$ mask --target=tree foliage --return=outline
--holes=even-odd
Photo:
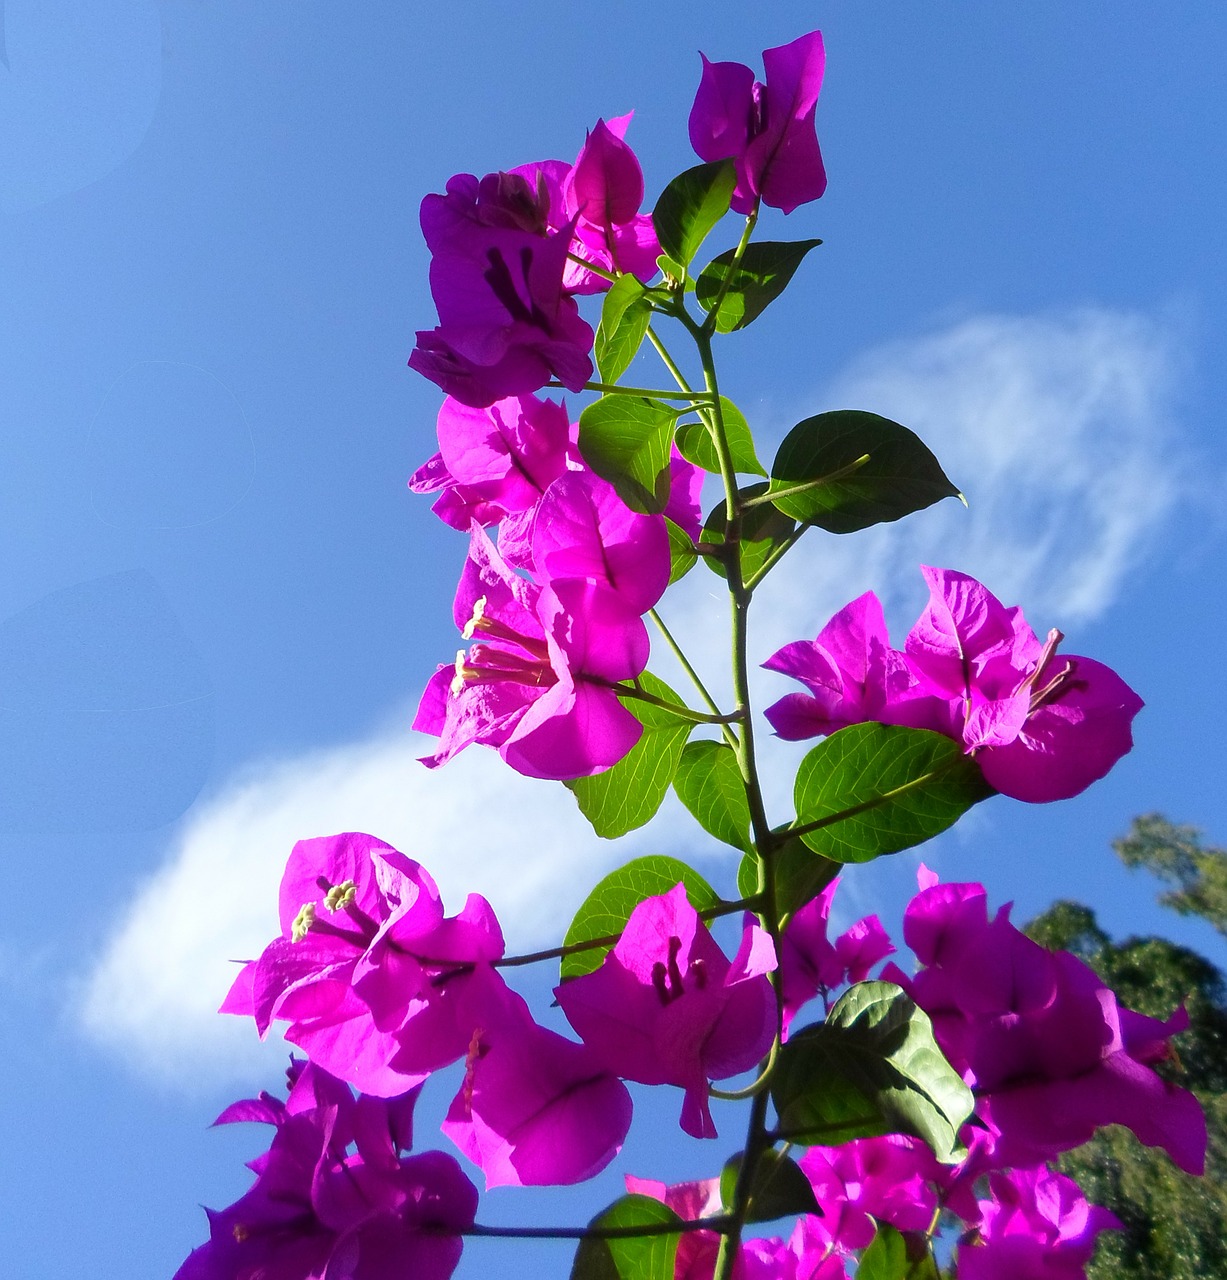
[[[1091,965],[1129,1008],[1161,1019],[1183,1002],[1189,1014],[1189,1028],[1174,1040],[1179,1059],[1159,1066],[1160,1073],[1194,1091],[1205,1109],[1209,1131],[1206,1176],[1197,1179],[1176,1168],[1164,1153],[1141,1145],[1130,1132],[1116,1125],[1101,1131],[1092,1142],[1060,1158],[1059,1169],[1076,1179],[1091,1202],[1110,1208],[1124,1223],[1124,1231],[1103,1233],[1088,1280],[1200,1280],[1227,1275],[1227,981],[1215,965],[1192,949],[1159,937],[1131,937],[1116,943],[1098,924],[1093,910],[1079,903],[1061,900],[1025,927],[1028,934],[1048,947],[1070,950]],[[1158,814],[1136,818],[1127,836],[1113,843],[1117,853],[1129,867],[1141,867],[1178,886],[1158,899],[1182,914],[1199,916],[1227,934],[1227,851],[1204,847],[1197,829],[1171,823]]]

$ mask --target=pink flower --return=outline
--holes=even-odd
[[[575,433],[564,405],[532,396],[519,396],[498,400],[485,408],[474,408],[448,396],[438,414],[439,452],[410,478],[409,487],[419,493],[440,493],[432,509],[450,526],[467,534],[474,520],[485,527],[534,510],[548,486],[572,465],[580,465]]]
[[[851,724],[869,721],[927,729],[958,739],[979,764],[986,780],[1001,793],[1026,801],[1042,802],[1073,797],[1103,775],[1132,747],[1131,721],[1144,704],[1112,670],[1088,658],[1057,655],[1062,635],[1054,629],[1042,645],[1018,608],[1006,608],[978,581],[958,572],[921,566],[930,588],[930,603],[908,636],[903,653],[890,648],[880,604],[869,592],[835,615],[814,642],[795,642],[782,648],[763,665],[802,681],[810,693],[789,695],[766,710],[767,717],[781,737],[796,739],[830,733]]]
[[[1084,1280],[1086,1267],[1094,1253],[1096,1238],[1102,1230],[1119,1229],[1122,1224],[1109,1210],[1089,1205],[1074,1181],[1060,1174],[1042,1167],[995,1174],[990,1178],[991,1198],[980,1202],[981,1224],[977,1245],[962,1244],[958,1253],[958,1273],[961,1280]]]
[[[938,1166],[930,1150],[919,1140],[899,1134],[886,1136],[853,1140],[837,1147],[812,1147],[801,1157],[800,1166],[812,1183],[823,1217],[810,1225],[813,1231],[843,1251],[862,1249],[871,1242],[878,1222],[887,1222],[902,1231],[926,1231],[937,1206],[937,1196],[931,1182]]]
[[[945,705],[931,726],[961,737],[969,753],[975,754],[987,781],[1002,793],[1025,801],[1041,802],[1072,797],[1100,778],[1132,747],[1131,722],[1144,703],[1110,668],[1087,658],[1057,654],[1062,635],[1054,629],[1042,645],[1017,608],[1007,609],[976,580],[955,571],[921,567],[931,592],[931,602],[905,642],[905,654]]]
[[[1010,924],[1008,905],[989,920],[985,892],[980,885],[934,885],[919,892],[905,912],[904,937],[923,967],[912,980],[891,968],[883,976],[900,983],[932,1019],[938,1046],[978,1094],[977,1113],[996,1134],[993,1157],[995,1164],[1034,1165],[1087,1142],[1101,1125],[1126,1124],[1146,1145],[1163,1147],[1180,1168],[1199,1174],[1204,1166],[1207,1127],[1195,1096],[1161,1078],[1150,1065],[1169,1055],[1168,1039],[1188,1023],[1182,1009],[1165,1023],[1124,1010],[1092,970],[1068,952],[1049,953]]]
[[[447,1280],[461,1259],[462,1232],[473,1224],[478,1194],[452,1158],[436,1151],[407,1157],[412,1101],[354,1098],[343,1084],[314,1067],[297,1064],[291,1070],[291,1088],[286,1104],[267,1096],[226,1109],[218,1123],[255,1119],[276,1126],[269,1150],[250,1164],[257,1182],[240,1200],[221,1212],[209,1212],[211,1240],[193,1252],[177,1272],[174,1280],[247,1280],[256,1275],[281,1280],[315,1280],[326,1275],[341,1280],[376,1280],[392,1274],[411,1274],[424,1280]]]
[[[827,937],[828,918],[834,894],[839,882],[837,878],[818,896],[795,913],[788,925],[781,940],[780,981],[783,1000],[783,1028],[786,1036],[792,1020],[803,1006],[816,995],[824,996],[846,983],[864,981],[872,967],[895,950],[877,915],[866,917],[856,923],[832,944]]]
[[[848,725],[869,721],[897,723],[895,708],[913,693],[918,683],[902,654],[891,648],[881,604],[875,594],[867,591],[835,615],[813,641],[797,641],[784,646],[762,665],[767,669],[791,676],[805,685],[809,693],[788,695],[766,710],[766,717],[781,738],[796,740],[830,733]]]
[[[557,779],[585,776],[609,768],[629,752],[642,734],[642,724],[623,706],[612,686],[645,670],[650,643],[639,611],[607,583],[568,577],[545,589],[513,572],[484,533],[476,524],[471,533],[470,553],[456,597],[454,614],[466,637],[481,635],[482,639],[458,655],[455,667],[441,667],[425,688],[413,728],[440,736],[439,751],[422,761],[435,768],[473,742],[495,747],[511,767],[529,776]]]
[[[553,160],[521,166],[511,171],[540,192],[550,229],[569,233],[571,258],[564,273],[564,286],[569,293],[588,294],[607,291],[611,281],[582,265],[587,261],[609,272],[633,274],[646,283],[655,275],[661,249],[649,214],[639,213],[644,194],[643,170],[624,138],[633,113],[605,121],[600,119],[589,134],[573,166]]]
[[[440,322],[433,331],[420,331],[409,364],[462,403],[480,408],[507,397],[533,393],[555,377],[571,391],[579,391],[591,374],[592,328],[580,318],[575,302],[563,290],[571,228],[550,234],[546,229],[547,209],[522,177],[493,173],[480,180],[464,173],[448,181],[446,195],[427,195],[421,207],[422,230],[432,254],[430,283]]]
[[[504,986],[493,999],[483,999],[472,1018],[474,1027],[466,1058],[466,1074],[441,1129],[484,1172],[488,1186],[572,1184],[596,1176],[620,1150],[631,1122],[632,1106],[627,1088],[599,1062],[589,1049],[535,1024],[523,999]]]
[[[786,45],[764,51],[766,85],[756,82],[751,68],[738,63],[710,63],[704,55],[702,79],[689,119],[690,140],[700,159],[710,162],[731,158],[735,161],[737,180],[731,207],[739,213],[750,213],[758,200],[789,213],[801,204],[820,198],[826,188],[826,176],[815,131],[815,111],[825,66],[825,52],[820,32],[810,32]]]
[[[649,1084],[673,1084],[685,1089],[681,1127],[696,1138],[717,1136],[708,1103],[708,1080],[731,1077],[754,1066],[771,1045],[776,1021],[774,993],[765,974],[775,968],[776,958],[769,936],[755,924],[746,924],[739,953],[731,965],[687,899],[681,884],[665,894],[646,899],[634,909],[620,938],[597,971],[558,986],[554,992],[568,1020],[603,1065],[621,1077]]]
[[[422,866],[370,835],[350,833],[298,842],[291,853],[280,887],[281,935],[239,974],[221,1010],[253,1016],[262,1037],[274,1020],[288,1021],[285,1038],[303,1048],[313,1062],[370,1095],[391,1096],[422,1082],[430,1072],[464,1055],[471,1029],[456,1017],[456,1006],[475,975],[503,953],[503,938],[490,906],[480,895],[470,895],[460,915],[445,920],[436,885]]]

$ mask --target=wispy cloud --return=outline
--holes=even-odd
[[[252,958],[277,931],[277,886],[290,848],[299,838],[348,830],[373,832],[421,862],[435,877],[449,911],[459,910],[468,892],[482,892],[494,904],[513,950],[556,942],[560,921],[568,921],[595,879],[621,861],[687,840],[680,807],[667,807],[652,828],[617,844],[596,839],[566,788],[516,775],[492,752],[473,749],[433,774],[416,762],[435,742],[397,728],[336,749],[253,767],[189,816],[161,871],[147,883],[87,979],[80,1015],[87,1034],[158,1077],[210,1085],[247,1067],[259,1052],[250,1022],[215,1015],[237,969],[232,961]]]
[[[870,409],[906,423],[920,434],[968,496],[969,511],[949,502],[911,519],[799,551],[763,588],[754,650],[764,656],[789,639],[813,635],[832,611],[870,586],[880,593],[896,626],[907,626],[922,602],[918,561],[958,567],[983,578],[1007,603],[1022,603],[1038,628],[1089,621],[1109,607],[1181,492],[1182,478],[1168,410],[1174,372],[1170,333],[1145,317],[1090,309],[1036,317],[979,316],[930,335],[870,351],[813,402]],[[217,1082],[244,1069],[252,1029],[213,1013],[234,971],[228,960],[250,957],[272,935],[276,884],[287,852],[297,838],[348,829],[368,830],[397,845],[430,867],[453,911],[471,890],[490,897],[516,947],[530,947],[551,941],[597,877],[618,863],[645,852],[687,853],[688,819],[672,804],[649,828],[616,845],[595,840],[565,789],[515,776],[493,753],[474,749],[432,774],[414,762],[425,745],[397,729],[334,750],[253,767],[190,814],[161,872],[148,882],[98,960],[81,1003],[81,1022],[91,1036],[155,1075]],[[700,566],[668,602],[667,617],[694,660],[712,672],[722,669],[725,607],[717,580]],[[787,746],[763,742],[773,812],[787,812]],[[760,672],[761,696],[779,696],[779,680]]]

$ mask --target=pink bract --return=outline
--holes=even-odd
[[[977,1112],[996,1135],[994,1157],[997,1165],[1034,1165],[1086,1142],[1101,1125],[1124,1123],[1147,1145],[1163,1147],[1180,1168],[1199,1174],[1205,1164],[1206,1128],[1200,1105],[1191,1093],[1162,1079],[1150,1065],[1170,1055],[1169,1038],[1188,1024],[1182,1009],[1165,1023],[1124,1010],[1090,968],[1068,952],[1049,953],[1010,924],[1008,906],[989,919],[986,895],[979,885],[936,885],[919,892],[905,912],[904,937],[924,966],[911,980],[897,970],[882,975],[900,983],[932,1019],[936,1039],[946,1057],[978,1093]]]
[[[237,978],[221,1010],[253,1016],[262,1037],[274,1020],[288,1021],[285,1038],[303,1048],[313,1062],[366,1093],[391,1097],[419,1083],[432,1071],[464,1055],[471,1029],[456,1020],[456,1004],[473,974],[503,954],[503,937],[488,902],[471,894],[459,916],[445,919],[435,882],[421,866],[376,838],[358,832],[297,842],[289,858],[280,891],[281,934]]]
[[[524,178],[495,173],[480,180],[464,173],[450,180],[445,195],[429,195],[422,201],[421,226],[432,255],[430,282],[440,324],[432,331],[420,331],[409,364],[463,404],[481,408],[503,398],[533,393],[555,377],[571,391],[579,391],[591,375],[592,331],[563,287],[572,228],[548,234],[545,228],[547,210]]]
[[[472,1020],[475,1025],[467,1054],[465,1078],[441,1129],[483,1171],[488,1186],[573,1184],[595,1176],[620,1150],[631,1122],[632,1106],[627,1088],[587,1048],[535,1024],[522,997],[501,986],[496,998],[484,999]]]
[[[763,53],[767,84],[756,83],[752,69],[739,63],[711,63],[703,56],[703,74],[689,120],[690,139],[696,153],[703,161],[735,160],[737,180],[731,207],[738,213],[749,213],[758,199],[787,213],[825,193],[826,175],[815,131],[815,112],[825,67],[825,52],[821,33],[816,31]]]
[[[756,924],[747,924],[737,957],[730,964],[687,899],[681,884],[666,894],[648,898],[635,907],[619,940],[596,971],[556,987],[555,994],[568,1020],[603,1065],[621,1077],[649,1084],[673,1084],[685,1089],[681,1128],[696,1137],[717,1136],[708,1103],[708,1080],[730,1077],[755,1066],[771,1044],[776,1020],[774,993],[765,975],[777,966],[770,937]]]

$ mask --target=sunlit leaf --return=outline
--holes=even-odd
[[[748,245],[736,270],[730,271],[736,250],[730,250],[719,255],[702,270],[696,282],[696,298],[705,309],[710,311],[727,277],[729,282],[717,313],[716,327],[719,332],[728,332],[748,326],[784,290],[807,253],[822,242],[818,238],[794,242],[755,241]]]
[[[648,898],[667,893],[680,882],[685,885],[688,899],[697,912],[715,906],[719,900],[714,890],[700,874],[678,859],[659,855],[638,858],[610,873],[599,882],[578,910],[564,938],[564,946],[571,946],[599,938],[615,938],[620,935],[635,907]],[[614,944],[608,944],[565,955],[561,962],[561,976],[564,981],[594,971]]]
[[[838,1000],[825,1021],[793,1033],[780,1052],[771,1087],[780,1138],[829,1146],[855,1138],[895,1132],[914,1135],[926,1141],[940,1161],[952,1163],[963,1157],[957,1131],[971,1114],[974,1101],[970,1090],[938,1050],[929,1018],[897,985],[883,982],[856,983]]]
[[[868,722],[839,730],[813,748],[801,761],[793,788],[797,828],[820,821],[823,825],[800,836],[816,852],[837,862],[863,862],[919,844],[948,828],[972,805],[994,793],[974,761],[964,754],[961,743],[932,731]]]
[[[673,780],[686,741],[693,728],[693,723],[664,708],[637,699],[624,699],[624,704],[644,725],[643,734],[630,753],[610,769],[590,777],[577,778],[566,783],[575,795],[580,808],[598,836],[613,839],[648,822],[659,808]],[[638,678],[639,686],[650,695],[677,704],[678,696],[662,681],[647,671]]]
[[[725,160],[696,166],[685,171],[672,180],[661,194],[652,213],[653,225],[664,253],[677,267],[688,267],[707,235],[728,211],[736,180],[733,163]]]
[[[896,519],[924,508],[945,497],[961,497],[958,490],[945,475],[936,458],[912,431],[890,420],[868,412],[841,409],[805,419],[790,431],[780,446],[771,469],[771,489],[776,507],[800,522],[814,524],[833,533],[847,533]]]
[[[744,781],[734,751],[724,741],[698,740],[687,744],[674,778],[674,788],[682,802],[706,831],[717,839],[743,850],[750,848],[750,813]]]

